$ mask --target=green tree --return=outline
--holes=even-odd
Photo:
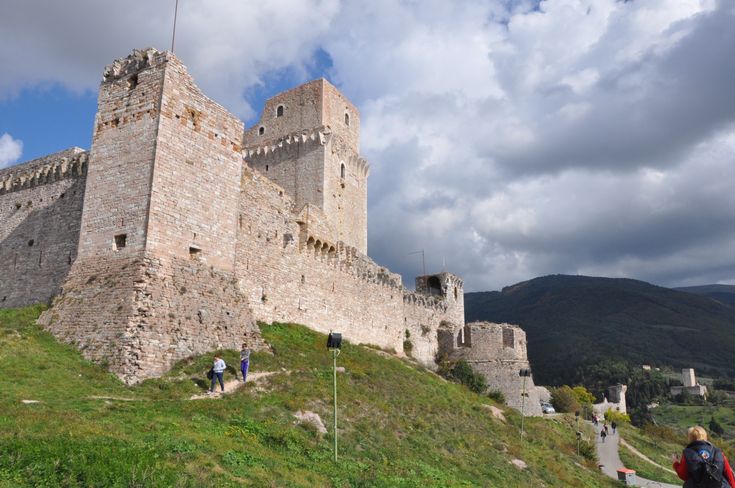
[[[572,388],[567,385],[556,388],[551,389],[551,402],[557,412],[575,412],[580,410],[580,405],[577,396]]]

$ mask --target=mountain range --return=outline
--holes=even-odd
[[[630,364],[647,364],[676,368],[693,367],[700,373],[735,375],[735,286],[712,285],[682,289],[665,288],[638,280],[564,275],[553,275],[537,278],[506,287],[501,291],[466,293],[465,298],[466,321],[482,320],[501,323],[505,322],[519,325],[526,331],[529,358],[537,384],[556,385],[575,381],[579,368],[586,368],[606,360],[624,361]]]

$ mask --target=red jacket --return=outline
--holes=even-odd
[[[673,464],[673,468],[676,472],[679,478],[684,481],[687,481],[689,477],[688,474],[687,464],[682,456],[679,461],[675,461]],[[731,487],[735,488],[735,477],[731,468],[728,461],[727,457],[723,453],[724,467],[723,473],[726,480],[727,480]]]

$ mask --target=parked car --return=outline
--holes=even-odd
[[[553,406],[549,403],[545,402],[541,402],[541,408],[543,413],[546,414],[551,414],[556,413],[556,412]]]

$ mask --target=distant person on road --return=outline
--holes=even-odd
[[[601,442],[603,442],[604,443],[607,436],[607,432],[606,429],[602,428],[600,432]]]
[[[615,435],[617,426],[617,424],[614,420],[611,424],[612,431],[613,435]]]
[[[240,355],[240,359],[241,363],[240,363],[243,382],[247,382],[246,381],[249,365],[250,350],[247,343],[243,343],[241,348]]]
[[[689,443],[683,451],[682,456],[672,455],[673,467],[680,479],[685,480],[683,488],[693,488],[709,486],[721,486],[725,488],[735,488],[735,479],[729,463],[723,452],[710,443],[706,431],[700,426],[688,428],[688,439]],[[707,463],[712,467],[712,474],[708,474]],[[719,480],[722,485],[716,485]]]
[[[215,354],[212,368],[213,376],[211,382],[210,393],[214,392],[216,381],[218,381],[220,385],[222,393],[224,391],[224,387],[223,374],[226,368],[226,364],[222,358],[216,355]]]

